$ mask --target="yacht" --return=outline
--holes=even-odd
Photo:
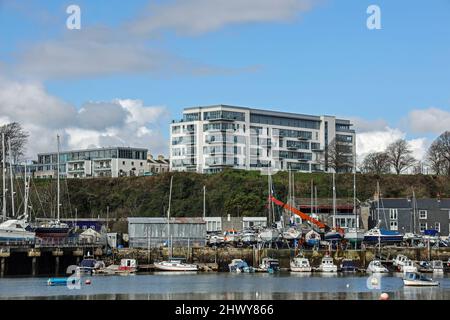
[[[370,262],[366,271],[369,273],[387,273],[389,272],[387,268],[383,265],[382,264],[380,260],[374,260]]]
[[[285,231],[283,233],[283,239],[288,240],[293,240],[301,238],[302,234],[301,231],[300,231],[295,228],[291,227],[292,228],[289,228]]]
[[[155,269],[157,269],[163,271],[198,271],[198,266],[194,264],[190,264],[183,262],[186,260],[183,258],[172,258],[167,261],[155,262],[154,265]]]
[[[334,263],[333,260],[334,259],[329,256],[324,256],[322,259],[320,266],[318,267],[318,271],[323,272],[337,272],[337,267]]]
[[[416,272],[409,272],[404,275],[403,281],[405,286],[439,286],[439,282],[438,281],[434,281],[430,278],[428,278],[421,274]]]
[[[343,259],[340,265],[340,271],[343,272],[355,272],[358,270],[356,266],[354,261],[351,259]]]
[[[23,219],[11,219],[5,221],[0,224],[0,242],[34,242],[35,238],[35,233],[28,231],[28,223]]]
[[[290,270],[293,272],[311,272],[312,270],[311,266],[310,265],[309,260],[302,255],[297,255],[299,256],[294,257],[292,261],[290,263]]]
[[[83,259],[80,264],[76,269],[77,274],[86,274],[91,275],[97,272],[97,271],[105,268],[105,265],[103,261],[99,261],[97,260],[92,256],[88,253]]]
[[[368,243],[374,244],[381,243],[390,243],[392,244],[397,243],[401,243],[403,240],[403,235],[397,231],[393,231],[379,228],[380,227],[375,227],[367,231],[364,235],[363,242]]]
[[[252,230],[245,230],[242,232],[241,239],[242,242],[247,244],[251,244],[256,242],[256,235],[254,231]]]
[[[260,232],[258,235],[258,239],[261,241],[266,242],[270,242],[275,241],[279,238],[280,234],[279,230],[274,228],[268,228],[260,231]]]

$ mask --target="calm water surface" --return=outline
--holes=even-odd
[[[269,299],[378,299],[381,292],[389,292],[391,299],[447,300],[450,299],[450,280],[449,275],[432,277],[440,282],[440,287],[430,287],[416,288],[403,286],[401,274],[393,274],[383,275],[379,278],[378,285],[373,286],[369,275],[352,275],[292,274],[287,272],[273,275],[261,273],[251,274],[207,273],[191,274],[155,273],[143,275],[125,276],[96,276],[84,278],[80,289],[70,289],[65,286],[47,286],[47,278],[6,278],[0,279],[0,299],[132,299],[246,299],[250,300]],[[91,279],[91,285],[84,284],[84,279]]]

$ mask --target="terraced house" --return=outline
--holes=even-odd
[[[170,128],[170,166],[172,171],[195,171],[201,173],[211,173],[220,171],[228,167],[237,169],[254,170],[263,170],[269,168],[273,170],[292,170],[306,172],[316,172],[351,171],[355,153],[355,133],[349,120],[338,119],[334,116],[319,116],[280,112],[224,105],[190,107],[184,109],[182,121],[173,121]],[[337,155],[348,165],[340,169],[332,164]],[[335,153],[338,146],[339,152]]]

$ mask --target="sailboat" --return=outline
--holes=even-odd
[[[27,218],[28,218],[27,212],[25,207],[25,214],[17,219],[7,219],[6,214],[6,183],[5,178],[6,174],[5,155],[5,144],[4,142],[5,138],[3,133],[2,136],[2,149],[3,179],[3,204],[2,202],[3,220],[4,220],[0,225],[0,242],[28,242],[32,243],[35,239],[35,233],[27,230],[28,228]],[[12,165],[11,158],[11,151],[10,142],[9,140],[10,166]],[[14,200],[14,196],[11,197],[12,203]],[[25,181],[26,179],[26,169],[25,171]],[[11,190],[14,190],[12,184]],[[13,179],[11,179],[11,183],[13,183]],[[12,172],[12,169],[9,170]],[[13,202],[12,207],[13,209]]]
[[[71,229],[68,224],[60,222],[60,205],[61,207],[60,200],[60,138],[57,134],[57,219],[46,222],[35,228],[35,232],[37,237],[42,238],[62,238],[67,237]]]
[[[294,226],[290,226],[290,227],[285,229],[282,234],[283,239],[287,240],[291,240],[300,239],[302,235],[302,234],[301,230],[299,230]],[[295,201],[294,180],[294,174],[289,169],[289,185],[288,200],[287,202],[290,206],[295,208]],[[291,212],[291,220],[293,219],[292,214]]]
[[[333,173],[333,227],[331,231],[327,232],[324,236],[324,240],[327,241],[339,241],[341,240],[343,236],[340,231],[336,228],[336,196],[335,177],[335,173]]]
[[[167,235],[168,237],[167,241],[169,252],[169,259],[165,261],[155,262],[154,265],[155,269],[163,271],[198,271],[198,266],[194,264],[189,264],[184,262],[185,258],[176,258],[172,257],[172,243],[170,240],[170,217],[171,201],[172,191],[173,177],[172,175],[170,182],[169,203],[167,215]]]
[[[350,243],[355,245],[355,249],[357,248],[358,244],[362,242],[364,238],[364,230],[360,229],[359,226],[359,221],[357,213],[356,198],[356,156],[355,158],[353,172],[353,203],[354,223],[354,227],[350,228],[348,228],[344,236],[344,238],[350,242]]]
[[[368,243],[377,243],[381,246],[381,243],[401,243],[403,240],[403,236],[400,232],[380,228],[381,220],[379,219],[380,207],[380,191],[379,182],[377,182],[377,216],[378,222],[376,226],[368,231],[364,235],[363,242]]]
[[[271,176],[269,171],[268,178],[268,209],[269,225],[264,229],[259,232],[258,237],[258,241],[265,242],[269,242],[276,241],[279,237],[280,235],[280,231],[276,228],[273,227],[274,216],[273,207],[271,200],[272,193],[272,181]]]

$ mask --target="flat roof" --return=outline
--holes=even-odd
[[[144,148],[129,147],[125,147],[121,146],[120,147],[116,146],[117,147],[102,147],[96,148],[80,149],[72,150],[60,151],[60,153],[82,152],[100,151],[105,150],[121,149],[125,149],[139,151],[147,151],[148,153],[148,149]],[[38,153],[38,157],[40,155],[44,155],[57,154],[56,150],[55,152]]]

